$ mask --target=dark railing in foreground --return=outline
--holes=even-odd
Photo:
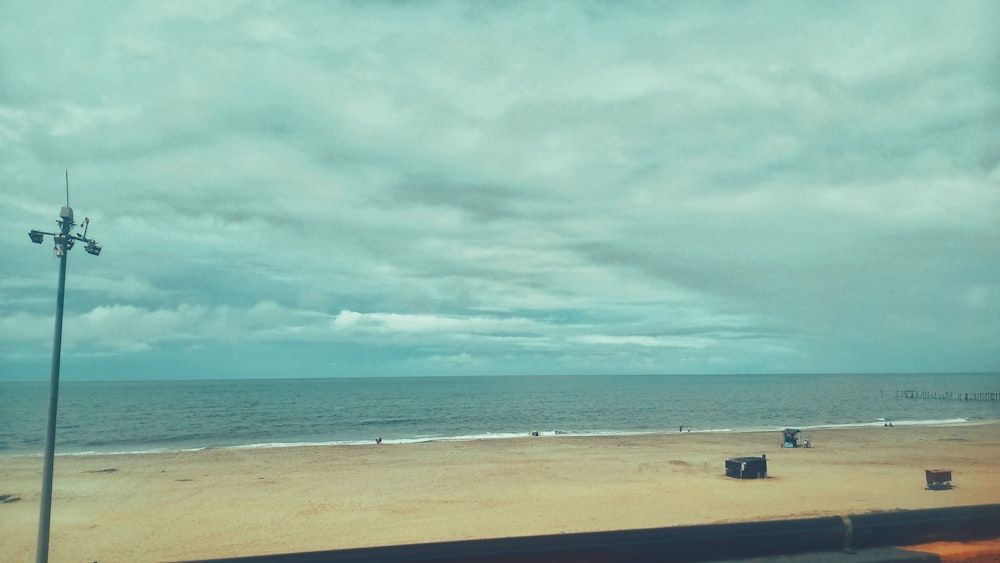
[[[461,562],[494,563],[513,561],[521,563],[544,562],[587,562],[650,561],[692,562],[836,551],[844,551],[945,541],[957,541],[1000,537],[1000,504],[891,512],[790,520],[690,526],[447,542],[272,555],[211,560],[215,562],[245,563],[394,562]]]

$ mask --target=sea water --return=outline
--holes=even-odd
[[[980,420],[1000,420],[1000,401],[903,398],[896,391],[965,394],[1000,391],[1000,374],[786,375],[701,375],[511,376],[168,381],[66,381],[60,387],[56,452],[64,454],[151,452],[209,448],[372,443],[380,436],[383,443],[483,439],[538,435],[617,435],[676,432],[730,432],[837,427],[952,423]],[[48,382],[0,382],[0,455],[33,455],[42,453],[49,394]]]

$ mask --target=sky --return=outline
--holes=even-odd
[[[560,2],[112,2],[59,4],[6,0],[0,14],[0,380],[48,380],[58,271],[50,240],[33,246],[28,230],[54,231],[69,180],[70,207],[104,249],[98,258],[76,248],[69,254],[62,356],[62,380],[528,374],[1000,372],[1000,2],[917,2]]]

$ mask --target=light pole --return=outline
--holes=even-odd
[[[89,224],[89,218],[84,218],[84,234],[71,234],[71,230],[76,224],[73,219],[73,210],[69,207],[67,170],[67,205],[61,209],[59,222],[60,232],[55,233],[32,230],[28,234],[32,242],[41,244],[45,235],[53,236],[55,255],[60,261],[50,383],[50,391],[44,461],[43,482],[36,559],[36,563],[47,563],[50,525],[55,442],[58,397],[65,284],[68,251],[79,241],[86,244],[85,251],[98,257],[103,247],[92,239],[85,237]]]

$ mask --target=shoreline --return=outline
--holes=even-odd
[[[383,439],[380,444],[394,445],[445,442],[449,443],[528,439],[588,438],[601,438],[653,436],[669,436],[681,434],[705,435],[710,434],[737,435],[776,432],[781,432],[784,428],[761,428],[755,427],[739,429],[723,428],[693,428],[685,425],[683,431],[661,430],[576,432],[556,430],[539,430],[537,436],[533,435],[535,431],[447,436]],[[216,450],[257,450],[299,448],[347,447],[377,445],[372,438],[363,440],[312,441],[292,442],[265,442],[241,444],[187,447],[153,447],[148,449],[103,451],[95,450],[60,452],[57,443],[56,458],[103,456],[149,455],[194,452]],[[900,420],[801,426],[790,426],[804,432],[850,430],[870,428],[883,428],[884,422],[891,422],[894,427],[927,427],[972,426],[996,424],[1000,425],[1000,419],[970,418],[955,418],[943,420]],[[43,451],[33,452],[0,452],[0,459],[7,457],[42,457]]]
[[[780,432],[714,433],[678,432],[654,435],[525,437],[512,439],[249,449],[227,448],[153,454],[60,456],[55,467],[50,560],[183,560],[457,540],[829,516],[884,511],[1000,503],[1000,421],[978,421],[947,425],[810,430],[813,448],[780,448]],[[0,493],[16,496],[19,501],[0,504],[6,535],[0,560],[28,561],[35,550],[42,457],[0,456]],[[726,458],[767,454],[768,479],[734,480],[723,473]],[[952,490],[927,491],[924,470],[943,467],[955,472]]]

